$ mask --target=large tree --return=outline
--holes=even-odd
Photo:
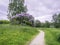
[[[60,26],[60,14],[54,14],[53,17],[53,22],[55,23],[53,23],[56,28],[59,28]]]
[[[26,6],[24,4],[24,0],[9,0],[9,12],[8,16],[9,18],[13,16],[14,15],[18,14],[22,12],[26,12],[27,10]]]
[[[10,1],[9,6],[9,12],[8,16],[10,20],[11,24],[20,24],[24,25],[22,24],[26,25],[25,24],[33,26],[34,21],[34,17],[33,16],[26,13],[27,12],[27,8],[24,4],[25,1],[23,0],[8,0]]]

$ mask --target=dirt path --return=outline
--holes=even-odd
[[[37,38],[35,38],[31,41],[30,45],[45,45],[44,38],[44,32],[43,31],[39,31],[41,32],[35,37]]]

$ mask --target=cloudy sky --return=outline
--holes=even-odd
[[[52,15],[55,13],[59,13],[60,11],[60,0],[25,0],[25,4],[26,4],[28,9],[28,13],[34,16],[36,20],[37,19],[40,20],[42,22],[47,21],[45,20],[51,21],[52,19]],[[7,15],[6,17],[8,9],[9,0],[0,0],[0,20],[3,19],[7,19]]]

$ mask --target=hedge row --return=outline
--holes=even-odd
[[[0,24],[9,24],[10,22],[11,21],[5,20],[0,20]]]

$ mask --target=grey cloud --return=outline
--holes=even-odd
[[[60,13],[60,7],[59,3],[60,5],[60,0],[27,0],[29,1],[26,0],[26,4],[28,9],[28,13],[32,14],[36,19],[40,19],[38,18],[43,19],[40,21],[45,20],[44,21],[49,19],[51,22],[52,16],[54,13]],[[45,18],[46,19],[44,19],[44,18]]]
[[[60,8],[59,3],[60,5],[60,0],[40,0],[44,5],[50,9],[55,9],[53,10]]]
[[[9,0],[0,0],[0,20],[4,20],[2,19],[7,20],[7,14],[8,8]]]
[[[7,12],[8,8],[6,6],[2,5],[0,5],[0,11]]]

